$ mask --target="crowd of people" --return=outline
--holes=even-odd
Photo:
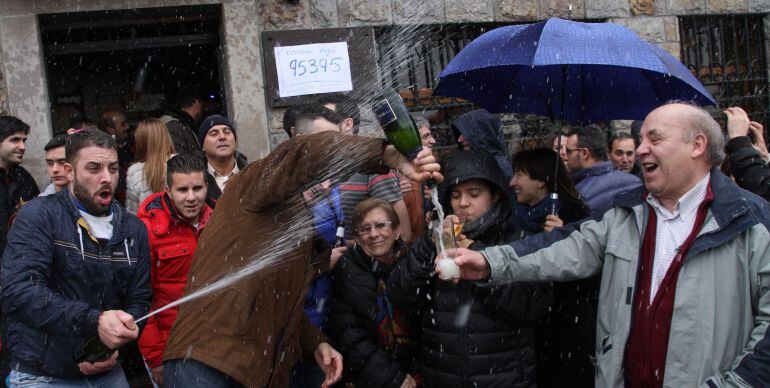
[[[289,138],[264,158],[250,163],[238,149],[236,126],[225,115],[204,116],[199,96],[184,90],[176,100],[177,109],[143,120],[132,131],[123,111],[105,111],[97,125],[81,121],[65,134],[54,136],[44,148],[50,184],[42,191],[21,164],[30,127],[14,116],[0,116],[0,270],[3,372],[10,387],[330,387],[610,387],[765,386],[770,383],[770,208],[770,160],[761,127],[739,107],[727,108],[725,132],[703,108],[683,103],[667,103],[627,131],[610,132],[597,125],[579,126],[545,140],[542,147],[508,154],[499,118],[480,109],[455,117],[451,126],[458,150],[437,160],[431,149],[436,143],[428,119],[414,117],[424,150],[411,162],[380,138],[359,136],[359,103],[338,94],[286,110],[282,124]],[[437,236],[448,233],[455,242],[446,254],[461,268],[459,277],[443,280]],[[206,290],[237,273],[244,275],[216,290],[137,322],[142,317],[184,297]],[[430,193],[433,182],[445,219],[441,231]]]

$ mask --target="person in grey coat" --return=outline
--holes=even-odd
[[[496,284],[520,281],[561,281],[586,277],[602,272],[596,338],[597,387],[761,387],[770,386],[770,226],[770,205],[761,198],[738,187],[717,169],[723,158],[724,141],[719,126],[704,109],[690,105],[673,102],[651,112],[644,121],[638,152],[646,186],[617,197],[613,207],[597,218],[506,245],[487,248],[479,252],[462,249],[452,252],[464,279],[490,279],[483,284]]]

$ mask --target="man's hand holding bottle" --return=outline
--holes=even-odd
[[[392,146],[388,144],[383,154],[383,161],[386,166],[399,170],[404,175],[408,178],[414,181],[424,182],[430,180],[439,183],[443,181],[443,176],[439,173],[440,167],[430,149],[426,147],[422,149],[414,160],[410,161]]]
[[[98,333],[100,341],[105,345],[111,349],[116,349],[133,340],[137,339],[139,333],[138,326],[135,324],[134,319],[131,315],[121,310],[110,310],[102,313],[98,322]]]

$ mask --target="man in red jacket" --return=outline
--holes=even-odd
[[[137,215],[146,225],[149,235],[151,258],[151,281],[153,292],[151,310],[155,310],[182,297],[188,274],[197,245],[198,237],[205,226],[213,209],[206,204],[207,187],[205,177],[206,165],[202,158],[189,154],[180,154],[167,161],[167,186],[165,192],[157,193],[149,197],[141,204]],[[153,378],[158,384],[162,384],[163,369],[162,358],[171,329],[179,308],[172,308],[149,318],[139,342],[140,351],[151,369]]]

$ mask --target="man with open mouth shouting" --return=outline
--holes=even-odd
[[[657,108],[648,114],[642,126],[640,146],[636,149],[646,186],[617,195],[612,207],[600,215],[552,231],[477,252],[461,248],[452,253],[464,279],[490,279],[484,285],[528,281],[565,281],[601,274],[596,333],[596,364],[595,387],[673,387],[770,386],[770,376],[767,368],[770,349],[770,208],[765,200],[740,188],[718,169],[724,158],[724,138],[718,123],[702,108],[686,103],[673,102]]]
[[[117,142],[108,134],[93,129],[69,135],[65,148],[66,173],[71,182],[69,189],[32,201],[22,207],[8,236],[8,242],[2,262],[2,308],[7,317],[8,341],[12,362],[11,387],[42,382],[51,386],[83,387],[94,386],[129,387],[118,359],[124,346],[137,338],[139,329],[133,320],[148,312],[151,299],[148,235],[144,224],[121,207],[113,198],[118,180]]]

